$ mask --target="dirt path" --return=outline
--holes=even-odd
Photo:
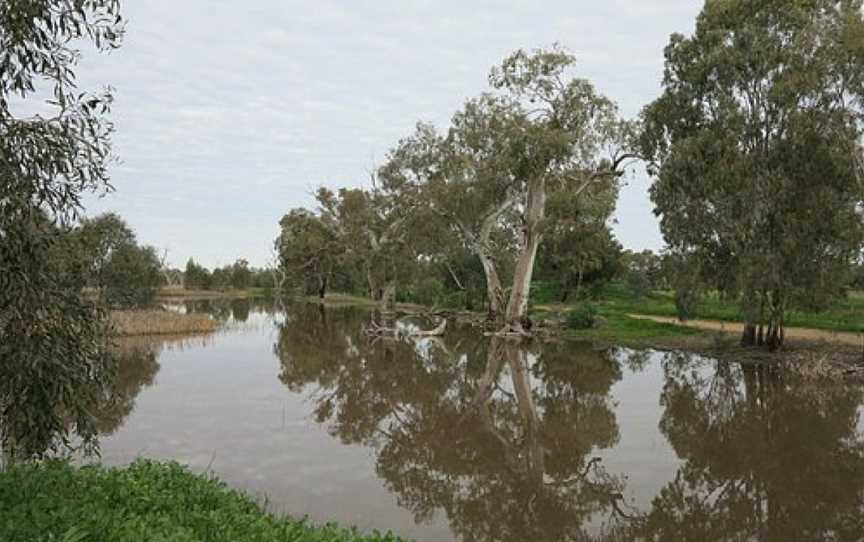
[[[860,346],[864,340],[864,336],[860,333],[831,331],[809,328],[787,327],[784,332],[787,339],[811,341],[823,341],[840,344]],[[734,333],[741,333],[744,327],[742,323],[711,320],[690,320],[683,322],[673,317],[668,317],[637,314],[627,314],[628,317],[636,319],[649,320],[660,323],[665,323],[707,330]]]

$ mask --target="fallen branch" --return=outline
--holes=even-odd
[[[436,327],[430,330],[412,329],[407,327],[401,328],[396,325],[392,327],[384,326],[373,321],[369,323],[371,325],[364,330],[367,335],[377,337],[388,337],[396,339],[403,338],[437,337],[444,335],[446,328],[447,320],[442,318]]]

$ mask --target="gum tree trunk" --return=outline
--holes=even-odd
[[[516,332],[524,332],[531,326],[527,314],[531,283],[538,248],[542,239],[542,229],[545,216],[545,179],[541,178],[531,183],[528,190],[525,214],[522,245],[513,278],[513,285],[507,307],[506,324],[509,331]]]
[[[382,305],[382,309],[386,312],[391,312],[395,311],[396,303],[396,279],[391,279],[386,282],[382,292],[382,297],[381,301]]]
[[[504,314],[505,304],[505,297],[503,288],[494,262],[484,249],[479,249],[477,253],[481,261],[486,281],[488,302],[489,302],[488,311],[489,320],[498,320]]]
[[[328,279],[326,275],[320,275],[319,278],[319,284],[318,293],[319,299],[324,299],[327,291]]]

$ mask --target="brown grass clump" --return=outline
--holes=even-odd
[[[111,320],[115,330],[115,334],[121,336],[159,335],[172,335],[210,333],[216,330],[218,326],[217,322],[207,315],[203,314],[182,314],[169,311],[149,310],[141,310],[139,311],[112,311]]]

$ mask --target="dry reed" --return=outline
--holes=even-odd
[[[112,323],[115,329],[115,334],[120,336],[171,335],[208,333],[216,330],[218,326],[217,322],[209,316],[204,314],[183,314],[169,311],[149,310],[140,310],[138,311],[112,311],[111,316]]]

